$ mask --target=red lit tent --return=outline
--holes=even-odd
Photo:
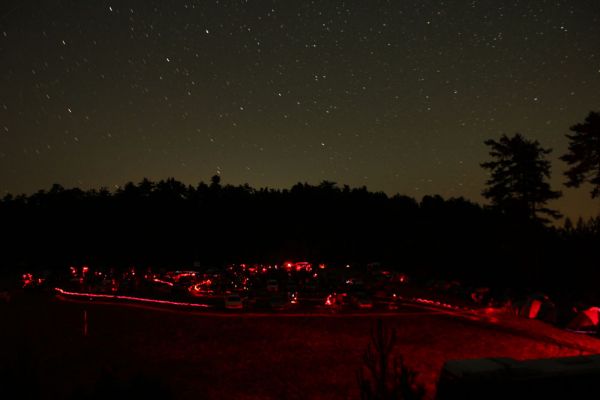
[[[591,307],[579,313],[567,326],[568,329],[579,331],[594,331],[597,329],[600,318],[600,307]]]

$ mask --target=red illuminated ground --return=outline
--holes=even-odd
[[[30,391],[38,391],[44,397],[82,397],[99,388],[105,382],[127,382],[137,378],[141,385],[167,388],[175,398],[193,399],[337,399],[358,398],[356,375],[375,317],[249,316],[206,316],[199,312],[152,309],[148,307],[70,302],[56,300],[21,298],[8,305],[0,304],[5,320],[1,334],[2,346],[0,355],[12,371],[12,385],[22,384]],[[517,320],[504,317],[496,319],[483,316],[470,319],[425,309],[408,307],[398,311],[398,315],[384,317],[384,323],[397,329],[400,350],[408,365],[419,371],[419,378],[432,396],[439,371],[445,360],[484,357],[510,357],[521,359],[600,353],[600,340],[562,331],[536,321]],[[87,337],[83,335],[84,309],[88,318]]]

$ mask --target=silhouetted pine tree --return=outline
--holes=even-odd
[[[600,113],[596,112],[590,112],[586,118],[584,123],[580,123],[573,126],[569,129],[575,133],[571,135],[566,135],[569,140],[569,151],[560,158],[571,167],[565,173],[568,179],[566,183],[567,187],[577,187],[586,182],[592,185],[591,197],[594,198],[600,196]]]
[[[545,222],[548,221],[537,214],[544,214],[554,218],[559,218],[560,214],[556,211],[545,207],[546,202],[561,197],[561,191],[552,191],[548,182],[550,175],[550,162],[544,158],[552,150],[542,148],[539,142],[525,139],[521,134],[517,133],[512,137],[502,136],[499,141],[491,140],[484,141],[486,145],[491,147],[490,155],[494,160],[480,164],[483,168],[489,170],[491,174],[490,178],[486,183],[487,187],[482,193],[484,197],[491,200],[493,206],[507,214]]]

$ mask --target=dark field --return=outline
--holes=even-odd
[[[218,316],[180,310],[153,309],[149,307],[68,302],[52,298],[23,296],[8,304],[0,304],[3,318],[1,357],[3,361],[1,384],[5,388],[16,388],[25,396],[49,398],[81,398],[98,396],[115,397],[115,391],[127,394],[165,396],[187,399],[358,399],[356,376],[375,316],[344,317],[224,315]],[[515,320],[511,317],[488,318],[484,316],[468,319],[425,309],[408,307],[383,318],[386,325],[397,329],[399,340],[397,349],[404,357],[407,364],[419,372],[418,380],[425,384],[429,398],[433,396],[438,375],[445,360],[486,357],[510,357],[521,359],[587,354],[600,351],[600,341],[590,337],[564,332],[536,321]],[[84,310],[87,315],[87,336],[84,336]]]

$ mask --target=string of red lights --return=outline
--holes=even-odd
[[[210,308],[210,305],[204,304],[183,302],[179,302],[164,300],[152,299],[128,296],[116,295],[104,294],[84,293],[72,292],[64,290],[60,288],[55,288],[55,291],[63,295],[79,297],[96,298],[119,300],[133,301],[147,303],[170,305],[200,308]]]

